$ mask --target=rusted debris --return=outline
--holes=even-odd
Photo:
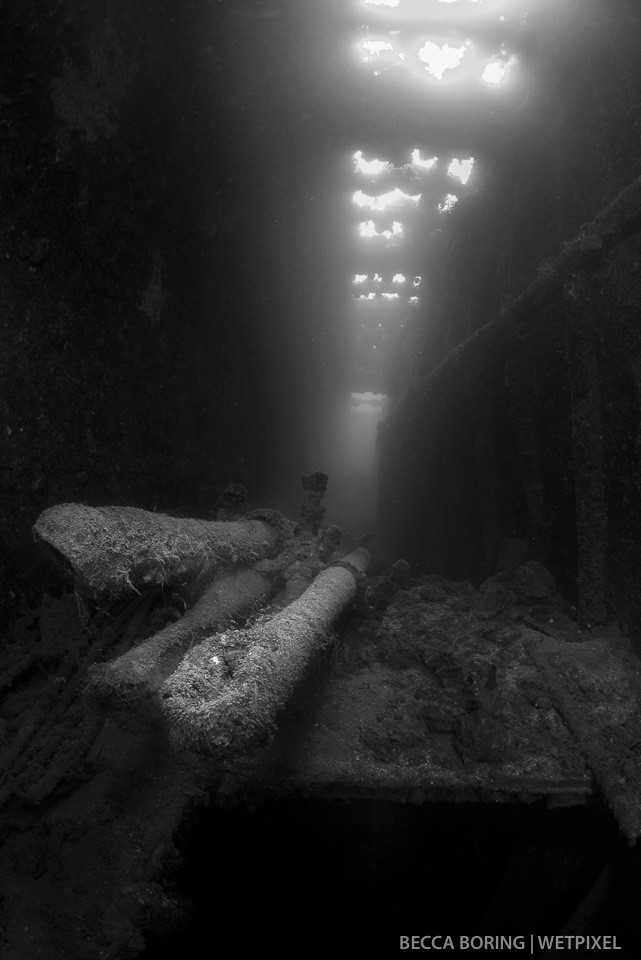
[[[38,615],[15,627],[6,668],[0,674],[3,704],[0,725],[0,809],[11,799],[30,805],[38,804],[68,777],[72,777],[82,765],[83,758],[100,729],[101,721],[83,706],[82,691],[87,666],[101,654],[102,638],[92,626],[83,627],[76,598],[72,595],[57,599],[45,595]]]
[[[69,502],[55,506],[43,512],[34,526],[35,538],[46,545],[73,573],[77,590],[91,597],[126,593],[147,584],[186,581],[212,573],[221,564],[250,563],[273,552],[280,544],[280,535],[275,527],[263,519],[250,519],[227,522],[217,522],[186,518],[177,518],[132,507],[110,506],[96,508]]]
[[[328,476],[320,472],[316,472],[302,478],[303,489],[308,495],[307,502],[301,505],[301,526],[315,535],[319,530],[326,509],[322,506],[322,501],[328,486]]]
[[[641,723],[640,719],[641,691],[637,675],[637,663],[629,664],[623,651],[617,652],[607,640],[602,638],[569,644],[555,638],[543,639],[533,634],[526,642],[526,649],[542,675],[557,710],[572,732],[603,795],[625,836],[633,843],[641,836],[641,757],[638,752],[641,739]]]
[[[218,501],[219,507],[216,517],[217,520],[230,520],[239,519],[246,513],[248,496],[247,488],[241,483],[234,481],[226,486]]]

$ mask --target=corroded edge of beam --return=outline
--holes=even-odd
[[[408,386],[405,392],[399,396],[392,409],[390,419],[410,400],[439,384],[467,360],[472,359],[479,349],[488,345],[494,340],[503,341],[511,332],[516,335],[515,327],[523,317],[538,310],[560,292],[564,281],[570,271],[592,269],[600,264],[605,253],[633,233],[641,230],[641,176],[630,184],[570,241],[566,242],[556,258],[543,261],[539,266],[536,279],[512,302],[450,351],[444,358],[418,380]]]

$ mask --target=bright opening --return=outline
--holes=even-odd
[[[406,278],[402,273],[398,273],[393,276],[392,281],[393,284],[401,285],[406,282]]]
[[[397,7],[399,4],[400,0],[364,0],[364,4],[369,5],[380,6]]]
[[[498,85],[503,81],[509,69],[517,62],[516,57],[512,56],[507,60],[494,60],[489,62],[484,69],[482,76],[482,80],[489,84]]]
[[[463,160],[453,158],[448,168],[448,174],[453,177],[459,179],[462,184],[466,184],[468,181],[471,174],[474,163],[474,157],[470,157]]]
[[[355,285],[364,284],[368,279],[368,274],[356,274],[352,282]]]
[[[388,170],[392,170],[392,165],[386,161],[376,159],[370,160],[365,160],[362,151],[357,151],[353,157],[355,169],[357,173],[370,176],[376,176]]]
[[[359,414],[376,415],[376,419],[371,423],[374,428],[383,411],[388,397],[384,395],[367,392],[365,393],[352,393],[351,397],[352,403],[352,410]],[[375,435],[370,436],[370,442],[375,441]]]
[[[400,298],[400,294],[395,292],[393,293],[385,292],[381,295],[383,299],[388,301],[397,300]]]
[[[412,296],[409,298],[409,302],[412,304],[416,304],[419,302],[419,298],[416,296]]]
[[[377,273],[375,273],[373,278],[373,282],[378,283],[382,283],[382,277]]]
[[[443,213],[447,213],[451,211],[454,207],[458,201],[458,196],[451,194],[447,194],[445,199],[442,203],[438,204],[438,208],[439,212]]]
[[[358,403],[371,403],[382,404],[386,401],[387,397],[385,394],[376,394],[372,392],[353,392],[350,397]]]
[[[415,195],[408,195],[398,188],[376,197],[368,195],[359,190],[354,193],[352,199],[354,203],[361,207],[366,207],[375,211],[382,211],[391,206],[397,206],[403,203],[412,203],[416,205],[420,202],[421,194]]]
[[[379,40],[368,40],[361,42],[360,46],[369,56],[364,56],[364,61],[368,62],[372,56],[379,56],[384,52],[391,51],[392,53],[394,49],[392,44],[387,41]]]
[[[457,48],[446,43],[441,46],[432,41],[427,41],[418,53],[419,59],[426,64],[426,70],[438,80],[442,79],[445,71],[455,69],[460,65],[467,48],[467,43]]]
[[[355,392],[351,394],[352,408],[355,412],[366,414],[374,414],[381,415],[387,402],[387,395],[370,392],[363,392],[357,393]]]
[[[366,238],[382,238],[387,240],[396,239],[401,239],[405,236],[402,224],[397,221],[393,221],[392,230],[377,231],[373,219],[365,222],[361,222],[358,227],[360,236]]]
[[[359,301],[371,301],[375,299],[377,295],[373,292],[366,294],[362,294],[355,298]]]
[[[411,165],[421,170],[428,171],[434,167],[438,161],[438,157],[435,156],[431,158],[422,158],[420,155],[420,150],[417,148],[412,151],[411,158]]]
[[[415,278],[414,276],[412,283],[413,287],[418,288],[420,285],[422,281],[422,277],[420,276],[416,276]]]

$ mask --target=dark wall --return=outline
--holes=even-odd
[[[641,565],[639,530],[640,465],[637,438],[641,414],[637,368],[639,364],[639,240],[634,236],[564,280],[554,301],[532,312],[479,351],[464,373],[453,371],[428,389],[403,391],[404,380],[416,384],[446,355],[502,309],[507,309],[530,283],[554,269],[554,258],[638,173],[641,112],[641,20],[631,4],[567,4],[559,15],[549,6],[528,18],[537,40],[527,65],[532,77],[528,124],[505,138],[479,190],[458,205],[425,260],[432,287],[430,302],[408,334],[392,379],[397,403],[381,436],[381,505],[389,543],[441,571],[478,580],[494,571],[501,541],[509,536],[528,540],[530,555],[546,561],[569,596],[584,595],[584,619],[600,619],[610,610],[638,629],[641,621],[637,584]],[[595,586],[594,564],[602,565],[601,602],[585,605],[585,595]]]
[[[47,577],[32,551],[30,527],[42,508],[59,501],[128,503],[143,507],[213,515],[218,491],[232,478],[256,482],[270,420],[264,401],[270,378],[258,318],[269,296],[270,267],[260,251],[267,243],[257,156],[251,149],[226,58],[234,57],[228,4],[166,0],[67,0],[63,3],[17,0],[2,5],[0,36],[0,163],[3,173],[0,225],[0,338],[1,574],[3,613],[9,615],[38,593]]]

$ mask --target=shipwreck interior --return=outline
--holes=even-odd
[[[641,6],[630,0],[8,0],[0,8],[0,952],[2,960],[144,960],[241,954],[390,956],[414,949],[493,957],[638,956],[641,942],[641,261]]]

